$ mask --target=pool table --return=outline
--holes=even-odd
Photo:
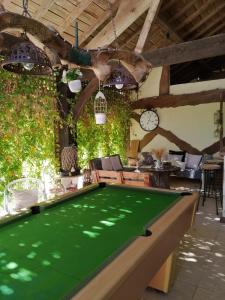
[[[56,300],[61,299],[86,300],[135,300],[139,299],[157,272],[178,244],[183,235],[191,225],[198,195],[194,193],[190,194],[156,189],[99,183],[91,185],[74,193],[69,193],[50,202],[43,203],[17,216],[10,216],[1,221],[0,242],[0,299]]]

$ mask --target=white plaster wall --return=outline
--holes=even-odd
[[[186,106],[174,108],[167,108],[157,109],[160,120],[159,126],[174,133],[179,138],[189,143],[194,147],[201,150],[219,140],[214,135],[215,126],[214,123],[214,112],[219,109],[219,103],[211,103],[209,104],[204,104],[193,106]],[[199,92],[219,88],[225,88],[225,79],[217,80],[184,84],[176,85],[170,87],[170,94],[185,94]],[[139,98],[155,96],[159,96],[159,85],[162,69],[161,67],[153,69],[145,83],[140,87]],[[157,135],[149,144],[144,147],[142,151],[149,151],[153,148],[165,147],[167,149],[178,150],[177,146],[169,142],[168,140],[161,136]],[[131,139],[142,139],[147,132],[143,131],[138,123],[132,119],[132,121],[130,133]],[[143,110],[136,110],[137,113],[141,113]],[[224,109],[224,117],[225,115],[225,107]]]

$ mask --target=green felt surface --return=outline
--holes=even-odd
[[[63,299],[81,286],[98,270],[103,267],[105,263],[114,257],[126,244],[145,232],[144,227],[165,211],[179,199],[180,195],[175,193],[152,192],[142,189],[107,186],[103,188],[95,189],[52,207],[44,210],[40,214],[28,216],[1,227],[0,238],[0,299],[27,299],[50,300]]]

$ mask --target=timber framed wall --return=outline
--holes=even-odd
[[[136,139],[140,139],[141,143],[141,151],[152,151],[150,149],[164,147],[168,150],[170,149],[177,150],[180,148],[176,145],[183,142],[185,143],[186,151],[194,153],[200,152],[215,143],[219,141],[219,137],[214,136],[215,125],[214,122],[214,114],[220,107],[219,101],[217,102],[195,105],[189,105],[166,108],[156,108],[160,119],[159,129],[151,134],[142,130],[137,120],[132,119],[131,124],[132,122],[130,133],[131,140]],[[182,84],[170,86],[170,94],[176,95],[185,94],[190,94],[199,92],[225,88],[225,79],[219,79],[221,80],[216,80]],[[139,94],[139,99],[157,96],[159,95],[159,86],[162,68],[154,68],[146,81],[141,88]],[[133,112],[140,114],[143,110],[138,109]],[[174,139],[175,144],[170,141]],[[170,138],[166,139],[168,135]]]

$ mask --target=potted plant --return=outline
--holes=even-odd
[[[67,83],[71,92],[76,93],[80,92],[81,88],[82,88],[81,84],[81,80],[80,79],[82,76],[82,71],[81,73],[80,69],[69,69],[68,71],[64,70],[62,76],[62,81],[63,83]]]

